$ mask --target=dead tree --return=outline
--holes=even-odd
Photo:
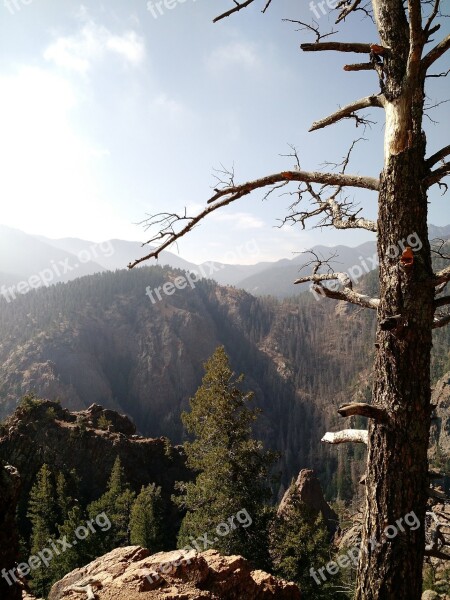
[[[371,407],[355,405],[345,409],[344,415],[361,414],[369,417],[365,512],[363,521],[362,544],[370,550],[361,556],[357,578],[356,600],[419,600],[421,596],[422,571],[425,549],[425,519],[428,484],[427,452],[430,423],[430,357],[433,328],[450,324],[450,296],[442,295],[450,277],[450,266],[433,273],[427,227],[428,191],[432,185],[446,186],[442,180],[450,174],[450,145],[427,154],[423,121],[426,77],[445,76],[450,71],[433,72],[436,63],[450,48],[450,34],[439,37],[442,13],[441,0],[373,0],[366,5],[360,0],[337,0],[338,23],[362,10],[374,19],[374,40],[357,43],[326,40],[314,25],[306,26],[316,34],[316,41],[300,45],[304,52],[328,51],[364,55],[364,62],[343,66],[347,72],[374,70],[376,90],[313,124],[312,131],[352,118],[358,125],[367,122],[359,111],[367,109],[381,109],[385,118],[384,164],[379,178],[347,174],[348,156],[339,172],[303,171],[298,163],[286,170],[243,183],[235,183],[234,173],[222,174],[205,209],[195,216],[164,214],[148,219],[147,225],[157,225],[157,233],[148,242],[159,242],[158,247],[129,267],[155,256],[190,231],[209,214],[258,190],[290,190],[295,185],[296,197],[285,220],[303,225],[310,217],[319,217],[321,226],[333,226],[340,229],[364,229],[376,233],[379,262],[379,298],[370,298],[354,290],[346,273],[321,273],[319,269],[298,281],[311,283],[322,295],[377,311],[376,351],[373,392]],[[372,190],[378,201],[377,221],[366,220],[343,195],[345,188]],[[385,528],[412,511],[416,514],[423,526],[414,531],[406,530],[390,540],[383,535]],[[414,233],[420,238],[422,245],[418,252],[407,251],[395,257],[389,249]],[[259,0],[234,1],[233,6],[214,21],[224,18]],[[309,197],[312,203],[304,207],[305,197]],[[269,1],[261,7],[267,10]],[[326,282],[336,281],[333,287]]]

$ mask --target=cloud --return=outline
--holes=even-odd
[[[215,49],[207,59],[206,64],[207,68],[212,72],[222,71],[231,68],[238,68],[248,70],[257,70],[261,67],[261,63],[259,57],[256,45],[250,42],[237,41],[233,41]]]
[[[219,214],[211,215],[211,219],[214,220],[224,222],[231,222],[234,224],[234,228],[240,230],[254,229],[258,229],[264,227],[264,222],[260,219],[249,213],[241,212],[236,213],[228,214]]]
[[[110,32],[106,27],[98,25],[91,20],[83,26],[81,30],[75,35],[57,38],[53,43],[48,46],[44,52],[44,59],[60,67],[83,74],[87,73],[93,65],[103,60],[108,53],[120,56],[128,65],[137,66],[145,60],[145,46],[143,38],[132,30],[125,31],[122,35],[116,35]]]
[[[145,59],[145,47],[142,38],[134,31],[127,31],[121,36],[113,35],[108,37],[106,44],[107,48],[112,51],[115,52],[121,56],[132,65],[139,65]]]

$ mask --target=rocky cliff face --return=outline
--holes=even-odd
[[[214,549],[202,553],[190,552],[182,557],[178,551],[150,555],[148,551],[137,546],[116,549],[86,566],[69,573],[52,587],[48,600],[80,600],[80,592],[95,594],[97,600],[117,600],[121,599],[134,600],[198,600],[202,599],[231,600],[300,600],[300,591],[296,585],[276,578],[260,570],[253,570],[249,562],[240,556],[222,556]]]
[[[312,470],[304,469],[300,472],[293,489],[289,488],[286,492],[281,501],[278,508],[278,515],[283,514],[288,508],[293,494],[305,504],[318,513],[320,512],[323,517],[330,534],[334,534],[338,528],[339,518],[336,512],[329,506],[324,497],[321,485],[319,481]]]
[[[137,490],[150,482],[155,482],[168,492],[172,492],[174,481],[185,480],[190,476],[185,464],[185,458],[182,447],[172,447],[166,438],[151,439],[136,435],[133,423],[126,417],[95,405],[84,411],[72,413],[52,401],[40,401],[28,406],[19,407],[11,417],[4,423],[0,437],[0,458],[13,464],[22,476],[24,492],[28,490],[42,464],[46,463],[56,470],[70,471],[74,469],[82,480],[82,495],[89,501],[97,497],[104,490],[116,457],[119,456],[131,486]],[[100,415],[104,417],[105,429],[100,429],[98,423]]]
[[[137,492],[145,485],[153,482],[161,486],[168,513],[168,522],[176,524],[178,513],[170,500],[175,481],[184,481],[190,478],[191,474],[185,465],[185,456],[181,447],[173,447],[166,438],[151,439],[136,435],[134,425],[127,417],[95,405],[83,411],[72,413],[55,402],[33,400],[18,408],[15,412],[2,426],[0,433],[0,459],[7,460],[20,472],[23,485],[18,514],[22,520],[26,511],[25,500],[40,468],[46,462],[53,470],[67,473],[74,470],[80,479],[80,494],[83,502],[89,502],[99,497],[104,492],[115,458],[119,456],[130,486]]]
[[[434,388],[432,399],[432,403],[436,406],[435,413],[435,418],[432,424],[431,434],[430,438],[432,454],[435,456],[440,454],[450,459],[450,372],[441,378]]]
[[[14,568],[16,563],[18,552],[18,537],[15,518],[16,514],[16,509],[20,491],[20,478],[16,469],[9,465],[0,462],[0,569],[5,569],[8,571]],[[15,585],[10,585],[5,577],[0,577],[0,598],[3,600],[19,600],[21,597],[21,590]],[[15,583],[11,579],[10,583]]]

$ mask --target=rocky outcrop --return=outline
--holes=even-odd
[[[183,555],[178,551],[150,555],[149,551],[136,545],[124,548],[119,548],[81,568],[69,573],[52,587],[48,600],[80,600],[80,591],[92,592],[98,600],[117,600],[124,598],[128,600],[199,600],[203,598],[226,600],[300,600],[300,591],[296,585],[276,578],[269,574],[258,570],[253,570],[249,562],[240,556],[223,556],[213,549],[200,553],[193,551]]]
[[[435,386],[432,397],[432,403],[436,406],[435,413],[435,418],[432,423],[430,442],[430,449],[432,456],[439,454],[450,458],[450,372],[441,378]]]
[[[0,459],[6,460],[19,470],[23,484],[19,508],[19,516],[22,523],[26,512],[26,500],[37,473],[45,462],[56,471],[67,473],[75,471],[79,478],[81,500],[86,503],[96,499],[104,492],[116,457],[120,457],[128,481],[132,489],[138,493],[144,484],[155,483],[162,488],[163,497],[166,502],[167,522],[173,524],[173,537],[179,520],[179,514],[170,499],[174,491],[174,482],[187,480],[192,476],[185,463],[185,457],[182,447],[173,447],[167,438],[152,439],[134,435],[134,425],[127,417],[95,405],[84,411],[72,413],[55,402],[30,399],[21,405],[2,426],[0,432]]]
[[[79,423],[83,423],[91,428],[106,429],[112,432],[121,433],[128,436],[136,434],[136,427],[135,425],[128,416],[120,414],[112,410],[103,408],[103,407],[97,404],[92,404],[86,410],[78,411],[68,415],[72,421],[74,420]]]
[[[426,590],[422,595],[422,596],[421,600],[449,600],[450,596],[446,595],[441,595],[436,592],[431,590]]]
[[[338,527],[339,519],[337,514],[329,505],[325,500],[320,482],[312,470],[304,469],[300,471],[293,488],[289,488],[284,495],[277,510],[278,515],[282,515],[287,509],[291,501],[294,494],[300,500],[309,507],[314,510],[321,513],[323,517],[330,534],[334,534]]]
[[[15,519],[16,509],[20,491],[20,478],[16,469],[10,465],[0,464],[0,568],[8,571],[14,568],[16,563],[18,552],[18,537]],[[21,590],[16,586],[11,578],[0,577],[0,598],[3,600],[18,600],[21,596]]]
[[[98,406],[73,414],[55,402],[31,400],[28,404],[24,404],[6,421],[0,434],[0,459],[7,460],[18,469],[21,474],[25,494],[29,489],[43,463],[51,465],[53,469],[68,472],[74,469],[80,477],[84,499],[90,501],[97,498],[105,489],[115,459],[119,455],[131,487],[136,490],[153,481],[169,494],[173,491],[174,482],[189,479],[190,474],[185,465],[185,457],[182,447],[173,447],[166,438],[153,439],[125,433],[134,431],[134,426],[128,418]],[[112,424],[105,423],[106,429],[99,429],[98,418],[103,415]]]

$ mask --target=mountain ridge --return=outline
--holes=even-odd
[[[17,286],[18,282],[38,276],[40,286],[72,280],[79,277],[109,270],[123,269],[137,257],[143,254],[143,243],[114,239],[97,243],[76,238],[51,239],[44,236],[27,234],[19,230],[0,225],[0,287]],[[307,253],[300,253],[292,258],[286,258],[271,262],[265,261],[252,264],[228,264],[210,260],[197,265],[171,252],[162,251],[158,265],[198,272],[204,277],[213,279],[223,285],[233,285],[256,295],[274,295],[281,298],[295,295],[304,290],[306,286],[294,286],[293,282],[310,259]],[[322,256],[326,257],[338,254],[334,261],[337,270],[357,269],[361,264],[371,266],[376,252],[375,241],[368,241],[354,247],[341,245],[332,247],[317,245],[311,249]],[[450,225],[439,227],[429,224],[429,238],[450,239]],[[252,249],[248,248],[249,257],[257,256],[257,248],[254,244]],[[28,285],[28,289],[39,286],[35,285]],[[7,257],[13,255],[13,262]]]

